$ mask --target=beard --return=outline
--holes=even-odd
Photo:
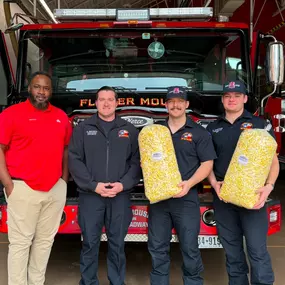
[[[46,101],[42,102],[39,102],[36,100],[34,95],[32,95],[29,91],[29,97],[28,97],[32,105],[36,108],[40,110],[46,110],[48,108],[49,102],[49,97]]]

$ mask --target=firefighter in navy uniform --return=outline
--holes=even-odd
[[[170,87],[166,97],[166,107],[169,113],[169,117],[164,124],[168,127],[171,133],[180,172],[183,180],[180,184],[181,192],[174,197],[170,199],[153,204],[149,206],[148,248],[152,258],[152,270],[150,276],[150,281],[151,285],[169,285],[170,249],[170,241],[172,237],[172,228],[174,227],[177,233],[181,250],[183,257],[183,264],[182,268],[184,285],[199,285],[203,284],[203,280],[200,275],[203,270],[203,266],[198,244],[198,237],[200,230],[200,208],[198,195],[196,185],[208,176],[212,169],[214,160],[216,156],[211,137],[205,129],[187,117],[185,111],[189,105],[189,101],[187,101],[187,91],[181,87]]]
[[[108,277],[111,285],[124,285],[126,262],[124,247],[124,239],[127,233],[132,217],[130,201],[130,191],[139,181],[141,177],[140,163],[138,145],[138,130],[130,123],[116,116],[115,112],[118,102],[118,97],[115,91],[110,87],[104,86],[96,93],[96,105],[98,112],[89,119],[81,123],[74,129],[69,148],[69,162],[70,172],[78,186],[79,196],[79,207],[78,218],[83,237],[80,264],[81,278],[80,285],[99,285],[97,276],[99,248],[102,229],[105,224],[108,241],[108,253],[107,257]]]
[[[276,154],[273,160],[269,175],[263,188],[256,189],[260,195],[259,200],[252,210],[236,206],[230,203],[225,203],[219,196],[221,186],[236,146],[240,135],[244,129],[252,128],[267,129],[274,138],[274,134],[270,122],[266,121],[261,118],[254,116],[243,108],[248,99],[245,86],[241,81],[233,81],[224,85],[222,101],[225,111],[224,115],[219,118],[214,122],[208,125],[207,129],[212,135],[214,145],[218,157],[214,162],[214,166],[213,170],[208,178],[213,188],[215,217],[220,240],[225,250],[226,256],[226,264],[230,285],[248,285],[249,283],[247,275],[249,271],[243,245],[243,236],[245,237],[248,255],[251,268],[251,285],[271,285],[274,281],[274,276],[272,268],[271,261],[267,248],[266,243],[268,227],[268,218],[266,206],[266,200],[273,188],[279,173],[279,162]]]

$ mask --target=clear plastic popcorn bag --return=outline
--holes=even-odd
[[[224,182],[221,188],[220,197],[225,201],[243,207],[251,209],[258,202],[259,194],[255,192],[264,185],[268,176],[275,152],[276,154],[277,144],[273,137],[264,129],[249,129],[243,131],[240,137],[231,161],[225,176]]]
[[[150,203],[154,203],[168,199],[181,192],[182,188],[177,185],[182,181],[177,162],[174,148],[170,132],[168,128],[161,125],[149,125],[142,129],[139,135],[139,145],[141,160],[141,164],[143,175],[146,197],[149,199]]]

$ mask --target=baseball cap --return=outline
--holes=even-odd
[[[166,101],[173,98],[179,98],[187,101],[187,91],[185,87],[181,86],[171,86],[170,88],[169,86],[166,97]]]
[[[236,92],[246,94],[247,92],[246,88],[243,82],[236,80],[238,81],[230,81],[224,84],[223,89],[223,93],[232,92]]]

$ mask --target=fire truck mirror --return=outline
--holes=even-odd
[[[267,77],[270,83],[274,84],[275,86],[278,85],[278,86],[282,84],[284,80],[284,44],[281,42],[276,41],[268,44],[266,60],[267,72],[268,73]]]

